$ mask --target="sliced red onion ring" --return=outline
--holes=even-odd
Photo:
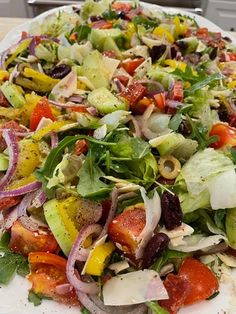
[[[94,116],[98,115],[97,114],[97,109],[94,107],[87,107],[86,109],[88,113],[89,113]]]
[[[100,235],[99,238],[100,239],[107,234],[108,227],[114,217],[117,208],[118,198],[118,191],[116,187],[115,187],[112,192],[111,195],[111,206],[106,222]]]
[[[71,102],[80,103],[82,103],[84,99],[85,98],[79,95],[73,95],[71,96],[70,96],[68,100]]]
[[[50,133],[51,141],[51,147],[52,149],[57,147],[59,142],[58,136],[56,132],[52,132]]]
[[[12,208],[8,209],[4,215],[5,219],[4,217],[4,229],[6,230],[10,229],[15,221],[17,220],[18,216],[18,209],[19,203],[17,207],[16,205],[12,210]]]
[[[0,191],[0,199],[6,197],[10,197],[24,195],[24,194],[32,192],[40,188],[41,188],[42,184],[40,182],[36,181],[35,181],[19,188],[11,190]]]
[[[72,291],[73,287],[68,283],[64,284],[63,284],[56,286],[56,293],[58,293],[60,295],[64,295]]]
[[[5,61],[9,50],[8,49],[4,51],[0,54],[0,69],[5,70],[6,70]]]
[[[40,189],[35,193],[35,197],[32,203],[32,207],[34,207],[38,208],[42,206],[46,201],[47,200],[46,193],[41,189]]]
[[[18,206],[17,210],[18,214],[18,219],[22,224],[25,228],[31,231],[37,231],[39,226],[39,225],[30,218],[27,214],[27,210],[31,205],[34,199],[36,194],[34,193],[30,193],[25,195],[21,202]]]
[[[114,78],[113,81],[115,84],[119,93],[123,91],[124,89],[125,91],[125,86],[122,84],[118,78]]]
[[[29,46],[29,50],[30,54],[35,56],[35,49],[40,42],[40,40],[50,40],[57,43],[61,42],[56,38],[52,38],[46,35],[41,35],[39,36],[30,36],[25,39],[31,38],[32,38],[32,39]]]
[[[19,147],[17,142],[17,138],[15,134],[12,130],[3,130],[2,135],[7,145],[7,146],[9,153],[9,165],[6,173],[0,180],[0,190],[6,187],[7,187],[13,176],[16,170],[18,161],[19,153]],[[2,192],[0,192],[0,196]]]
[[[90,294],[94,294],[98,293],[99,290],[98,285],[96,282],[92,282],[88,283],[82,281],[78,273],[75,269],[75,263],[77,259],[78,254],[84,242],[90,235],[94,235],[98,236],[100,233],[102,229],[100,225],[98,224],[91,224],[93,225],[86,226],[82,228],[76,240],[73,245],[68,258],[66,272],[68,280],[73,287],[77,290],[81,291],[81,292]]]
[[[183,107],[185,105],[181,102],[173,100],[168,100],[167,98],[166,103],[166,105],[171,108]]]
[[[78,290],[76,290],[76,293],[79,299],[79,300],[86,309],[88,309],[91,314],[109,314],[108,312],[104,311],[97,306],[90,298],[88,295]]]
[[[131,120],[133,124],[135,132],[134,135],[137,137],[141,137],[141,131],[138,121],[134,118],[136,117],[131,116]]]
[[[72,102],[62,103],[56,101],[50,100],[49,99],[49,103],[58,107],[63,108],[72,108],[77,106],[80,107],[82,106],[86,108],[88,106],[84,104],[76,104]]]

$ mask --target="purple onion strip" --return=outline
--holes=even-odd
[[[40,182],[36,181],[35,181],[19,188],[11,190],[0,191],[0,199],[6,197],[11,197],[23,195],[27,193],[33,192],[34,191],[40,188],[42,184]]]
[[[58,136],[56,132],[52,132],[50,133],[51,141],[51,147],[52,149],[57,147],[59,142]]]
[[[17,139],[15,133],[11,130],[3,130],[2,135],[7,145],[9,152],[9,165],[6,174],[1,178],[0,183],[0,190],[4,188],[8,185],[12,178],[16,170],[18,161],[19,153],[19,147],[17,141]],[[2,192],[0,192],[0,196]]]
[[[68,280],[70,283],[75,289],[88,294],[97,294],[99,290],[98,286],[96,282],[92,282],[88,283],[82,281],[78,273],[75,269],[75,263],[78,258],[78,254],[81,249],[84,242],[90,235],[94,235],[98,236],[101,232],[102,228],[99,224],[91,224],[93,225],[86,226],[82,228],[76,240],[73,245],[69,255],[67,263],[66,272]]]

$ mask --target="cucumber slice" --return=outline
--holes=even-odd
[[[0,88],[2,92],[12,106],[16,108],[19,108],[25,105],[26,105],[26,101],[22,94],[19,91],[16,85],[8,81],[6,81]]]
[[[45,218],[52,232],[64,254],[68,256],[74,241],[75,241],[78,231],[71,217],[75,216],[75,212],[73,208],[73,203],[76,203],[75,198],[72,197],[65,200],[58,200],[54,199],[49,201],[44,204],[44,212]]]
[[[128,106],[112,94],[107,88],[103,87],[101,87],[91,92],[88,96],[88,102],[92,105],[90,106],[96,107],[99,112],[103,114],[105,114],[113,112],[117,110],[128,110]]]
[[[103,50],[105,40],[107,39],[105,38],[110,38],[114,39],[118,38],[122,36],[122,32],[120,29],[116,28],[117,29],[103,29],[105,30],[99,29],[92,29],[89,37],[90,41],[95,48],[101,51]]]

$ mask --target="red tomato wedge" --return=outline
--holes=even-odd
[[[180,277],[186,279],[190,284],[187,295],[184,302],[185,305],[194,303],[198,301],[204,300],[208,298],[218,291],[219,287],[219,283],[217,278],[208,267],[196,259],[188,257],[183,261],[178,274]]]
[[[40,121],[43,117],[51,119],[53,122],[55,119],[55,117],[54,117],[50,108],[49,103],[46,97],[42,97],[34,109],[30,118],[30,129],[34,131],[37,127]]]
[[[159,301],[159,304],[164,308],[169,311],[169,314],[176,314],[184,304],[190,285],[188,281],[188,280],[177,275],[172,274],[168,274],[163,283],[168,293],[169,297],[169,299]]]
[[[109,29],[113,27],[113,24],[111,22],[103,20],[101,20],[99,21],[93,22],[91,26],[94,29]]]
[[[131,75],[133,75],[137,67],[143,63],[145,59],[143,58],[135,58],[135,59],[122,62],[121,67],[123,67],[126,71],[128,73]]]
[[[132,5],[128,3],[116,2],[114,4],[113,2],[111,6],[112,8],[112,9],[119,12],[122,11],[122,12],[127,13],[132,9]]]
[[[11,229],[10,249],[15,252],[23,255],[27,255],[31,252],[39,251],[48,252],[53,252],[57,251],[58,247],[58,245],[55,239],[51,233],[48,232],[50,231],[45,231],[41,234],[38,232],[34,232],[27,229],[23,226],[21,222],[17,221],[15,221]]]
[[[123,98],[127,101],[130,106],[134,106],[139,100],[143,98],[146,92],[146,88],[141,84],[137,82],[133,82],[135,83],[130,84],[126,89],[119,94],[119,96]]]
[[[108,234],[111,240],[115,243],[119,243],[122,247],[124,252],[133,255],[138,245],[137,238],[145,226],[146,220],[145,212],[143,208],[137,208],[131,210],[127,210],[113,219],[109,226],[108,230]]]
[[[213,125],[211,130],[209,134],[211,136],[216,136],[219,138],[218,139],[214,144],[213,142],[210,146],[216,149],[221,148],[225,146],[230,146],[232,147],[236,145],[236,129],[224,123],[218,123],[214,125]]]
[[[175,82],[172,93],[172,99],[176,101],[182,102],[183,100],[184,95],[183,92],[183,83],[180,81],[176,81],[178,82]]]
[[[32,284],[32,291],[38,294],[41,294],[47,297],[53,298],[55,300],[62,303],[70,305],[80,305],[80,304],[74,289],[69,287],[68,291],[63,292],[65,293],[60,293],[57,289],[58,286],[66,284],[69,284],[66,274],[66,259],[54,254],[43,252],[34,252],[29,254],[28,261],[29,261],[31,273],[28,277]]]
[[[157,107],[162,111],[166,110],[165,109],[166,103],[165,93],[161,92],[162,93],[155,94],[153,97],[155,101]]]
[[[21,198],[19,197],[6,197],[1,199],[0,200],[0,211],[9,209],[10,208],[18,204],[21,200]]]

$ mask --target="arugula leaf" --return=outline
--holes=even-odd
[[[81,311],[82,314],[90,314],[90,311],[85,308],[84,307]]]
[[[117,15],[116,11],[109,9],[110,10],[106,10],[105,13],[104,11],[102,15],[103,19],[107,20],[111,20],[119,18],[118,17],[118,13]]]
[[[205,79],[206,76],[202,74],[199,76],[194,75],[194,73],[192,69],[188,64],[185,69],[185,71],[183,71],[178,68],[177,68],[170,74],[175,75],[177,76],[184,81],[188,81],[192,84],[199,82],[199,80],[201,80]]]
[[[8,246],[10,238],[10,234],[8,233],[4,233],[1,238],[0,243],[0,251],[4,253],[4,255],[0,257],[0,283],[3,284],[8,284],[12,278],[16,271],[19,275],[20,275],[24,277],[28,274],[29,274],[29,267],[27,258],[21,255],[14,253],[13,252],[9,250]]]
[[[29,291],[28,297],[28,301],[34,304],[34,306],[39,306],[42,302],[43,299],[49,300],[53,299],[52,298],[45,296],[39,293],[35,293],[35,292],[31,290],[32,291]]]
[[[235,165],[236,163],[236,148],[234,147],[233,146],[230,150],[231,155],[231,159]]]
[[[139,25],[143,25],[144,27],[148,29],[153,28],[155,28],[158,24],[157,22],[148,18],[146,18],[142,16],[137,16],[133,18],[132,21],[136,27]]]
[[[152,313],[153,314],[169,314],[169,311],[168,311],[160,306],[158,303],[158,302],[151,301],[149,302],[144,303],[151,309]]]
[[[73,32],[76,32],[77,34],[77,41],[79,42],[85,39],[87,39],[87,38],[91,31],[91,28],[87,25],[79,25],[74,28]]]
[[[188,121],[191,128],[191,133],[190,138],[193,139],[197,140],[198,144],[198,150],[202,150],[207,147],[211,144],[216,142],[218,139],[218,137],[217,136],[213,136],[209,137],[207,130],[203,127],[198,125],[199,124],[195,122],[187,115],[186,114],[187,121]]]
[[[189,253],[185,253],[173,250],[166,250],[162,256],[155,261],[151,268],[152,269],[158,272],[161,270],[161,269],[165,264],[170,262],[174,264],[176,269],[178,269],[181,263],[184,258],[190,255]]]
[[[208,76],[205,78],[201,80],[200,80],[191,86],[192,87],[188,89],[184,92],[188,95],[192,94],[206,86],[216,81],[220,80],[225,77],[222,74],[218,73],[216,74],[215,74]]]
[[[214,219],[216,226],[222,230],[226,231],[225,230],[225,222],[226,210],[224,209],[220,209],[216,211],[214,211]]]
[[[32,291],[29,291],[28,297],[28,301],[34,304],[34,306],[38,306],[41,305],[42,301],[42,298],[38,297],[40,296],[38,295]]]
[[[169,128],[173,130],[173,131],[177,131],[183,119],[181,114],[180,113],[176,113],[171,119],[169,123]]]
[[[103,172],[94,161],[94,157],[92,156],[91,151],[90,151],[88,156],[86,157],[85,161],[82,166],[78,173],[79,181],[79,183],[77,187],[77,190],[80,195],[85,198],[98,199],[104,198],[108,195],[112,188],[99,179],[105,175]]]
[[[219,296],[217,295],[221,292],[220,291],[216,291],[216,292],[211,295],[211,296],[206,299],[207,300],[211,300],[215,298],[217,296]]]

